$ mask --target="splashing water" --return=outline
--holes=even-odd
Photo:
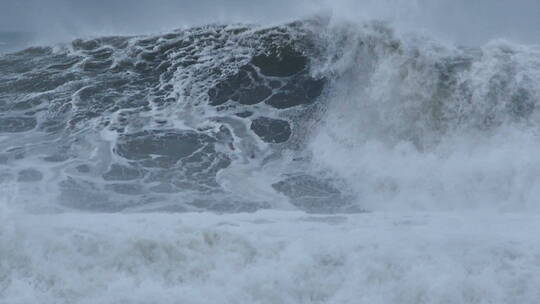
[[[452,46],[422,35],[397,32],[386,22],[344,22],[324,16],[275,26],[233,24],[204,26],[157,35],[103,37],[0,55],[0,303],[466,303],[537,303],[540,261],[536,236],[540,172],[537,104],[540,100],[540,48],[497,39],[478,48]]]

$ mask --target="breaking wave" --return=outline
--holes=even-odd
[[[539,103],[540,99],[540,47],[497,40],[478,48],[457,47],[420,35],[397,33],[384,22],[348,23],[320,17],[272,27],[240,24],[211,25],[157,35],[84,39],[50,47],[34,47],[0,56],[0,303],[516,303],[537,303],[540,261],[537,240],[540,181]]]
[[[445,209],[482,208],[497,210],[537,210],[539,153],[537,104],[540,99],[540,49],[497,40],[477,49],[449,46],[426,37],[395,34],[390,26],[380,22],[359,24],[331,22],[322,17],[273,27],[237,25],[212,25],[153,36],[133,37],[104,37],[51,47],[36,47],[0,57],[0,143],[1,183],[17,183],[20,199],[29,209],[50,210],[134,211],[155,210],[182,211],[211,210],[221,212],[253,211],[270,208],[303,210],[311,212],[349,212],[395,208],[436,210]]]

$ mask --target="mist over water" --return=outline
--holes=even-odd
[[[40,45],[67,41],[84,37],[93,37],[107,35],[135,35],[164,32],[175,29],[215,23],[279,23],[315,12],[309,7],[318,5],[309,1],[248,1],[244,0],[224,1],[189,1],[167,0],[154,1],[148,0],[134,1],[120,0],[108,1],[100,0],[92,2],[82,1],[54,0],[45,2],[34,0],[24,0],[2,3],[0,30],[5,31],[27,31],[37,33],[36,44]]]
[[[50,1],[25,0],[0,4],[0,299],[1,303],[496,303],[537,303],[540,273],[539,242],[537,237],[540,188],[540,5],[534,1],[401,1],[198,1]]]
[[[386,20],[392,22],[398,31],[426,32],[448,41],[462,44],[479,46],[493,39],[505,38],[521,42],[539,44],[540,34],[536,21],[540,16],[540,4],[533,0],[522,0],[518,2],[507,0],[492,1],[440,0],[433,1],[421,0],[406,1],[402,0],[370,0],[352,1],[348,0],[328,1],[324,0],[270,1],[257,0],[209,1],[189,2],[178,0],[163,0],[157,1],[143,0],[135,2],[125,0],[103,1],[79,1],[53,0],[45,2],[36,0],[4,1],[0,15],[0,31],[32,32],[37,33],[36,44],[53,43],[77,38],[103,35],[136,34],[154,33],[173,29],[217,22],[226,23],[238,22],[243,23],[276,24],[320,13],[332,13],[337,21],[345,19],[357,22],[369,20]]]

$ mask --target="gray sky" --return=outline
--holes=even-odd
[[[324,10],[332,10],[335,16],[356,20],[379,18],[388,19],[400,26],[422,29],[440,34],[446,38],[465,44],[479,44],[493,38],[504,37],[528,43],[540,43],[540,1],[536,0],[197,0],[193,1],[181,0],[0,0],[0,31],[28,31],[35,32],[45,41],[47,37],[52,40],[70,37],[110,34],[129,34],[155,32],[186,26],[214,22],[239,22],[276,23]]]

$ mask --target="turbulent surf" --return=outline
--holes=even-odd
[[[518,245],[502,250],[494,234],[478,232],[476,223],[445,216],[441,225],[430,216],[392,217],[387,224],[379,211],[404,212],[444,211],[537,212],[540,183],[540,111],[540,47],[497,40],[480,47],[460,47],[417,34],[398,33],[387,23],[377,21],[356,23],[317,17],[280,25],[215,24],[154,35],[100,37],[0,54],[0,184],[6,208],[0,232],[0,294],[13,296],[10,303],[28,303],[19,291],[31,289],[31,294],[69,302],[100,301],[97,290],[107,287],[123,296],[102,301],[114,303],[114,299],[137,303],[161,302],[206,303],[224,300],[211,292],[205,295],[192,291],[225,284],[224,294],[231,303],[388,303],[515,303],[532,303],[539,262],[524,243],[540,248],[518,228],[508,231],[507,240]],[[426,267],[458,269],[452,278],[459,280],[476,276],[491,285],[454,283],[449,293],[434,281],[412,284],[417,275],[429,270],[411,267],[394,254],[390,234],[398,233],[395,228],[444,231],[454,224],[475,230],[475,235],[460,231],[454,248],[429,233],[400,245],[409,261],[422,261]],[[82,217],[79,213],[187,213],[207,224],[174,222],[173,215],[104,215],[105,219]],[[73,259],[65,270],[82,284],[59,287],[67,282],[63,274],[40,265],[45,260],[59,266],[66,255]],[[67,223],[37,229],[19,222],[47,218]],[[465,248],[475,242],[480,246],[469,261],[456,248]],[[298,280],[274,269],[281,257],[289,262],[286,267]],[[346,233],[353,230],[364,236],[377,230],[387,243]],[[487,222],[494,230],[514,222],[506,218]],[[124,291],[142,285],[147,292],[130,298]],[[224,280],[235,270],[252,279],[233,281]],[[282,226],[298,231],[299,244],[292,241]],[[255,213],[251,215],[229,215],[219,220],[214,213]],[[6,210],[15,208],[34,215],[12,215]],[[95,283],[122,277],[117,285]],[[352,284],[366,287],[364,294],[355,293]],[[298,261],[296,251],[306,254],[308,261]],[[317,242],[321,240],[329,251],[322,254]],[[371,266],[358,264],[362,259],[376,261]],[[490,280],[492,271],[503,276],[500,280]],[[155,229],[143,234],[148,220]],[[378,288],[389,291],[377,295],[372,292]],[[521,219],[534,228],[534,219]],[[117,227],[101,228],[118,220]],[[271,235],[267,242],[255,236]],[[263,280],[262,271],[275,283]],[[490,262],[475,264],[486,256]],[[299,280],[306,285],[291,288]],[[504,290],[491,295],[488,289]],[[56,215],[68,211],[73,217]]]

